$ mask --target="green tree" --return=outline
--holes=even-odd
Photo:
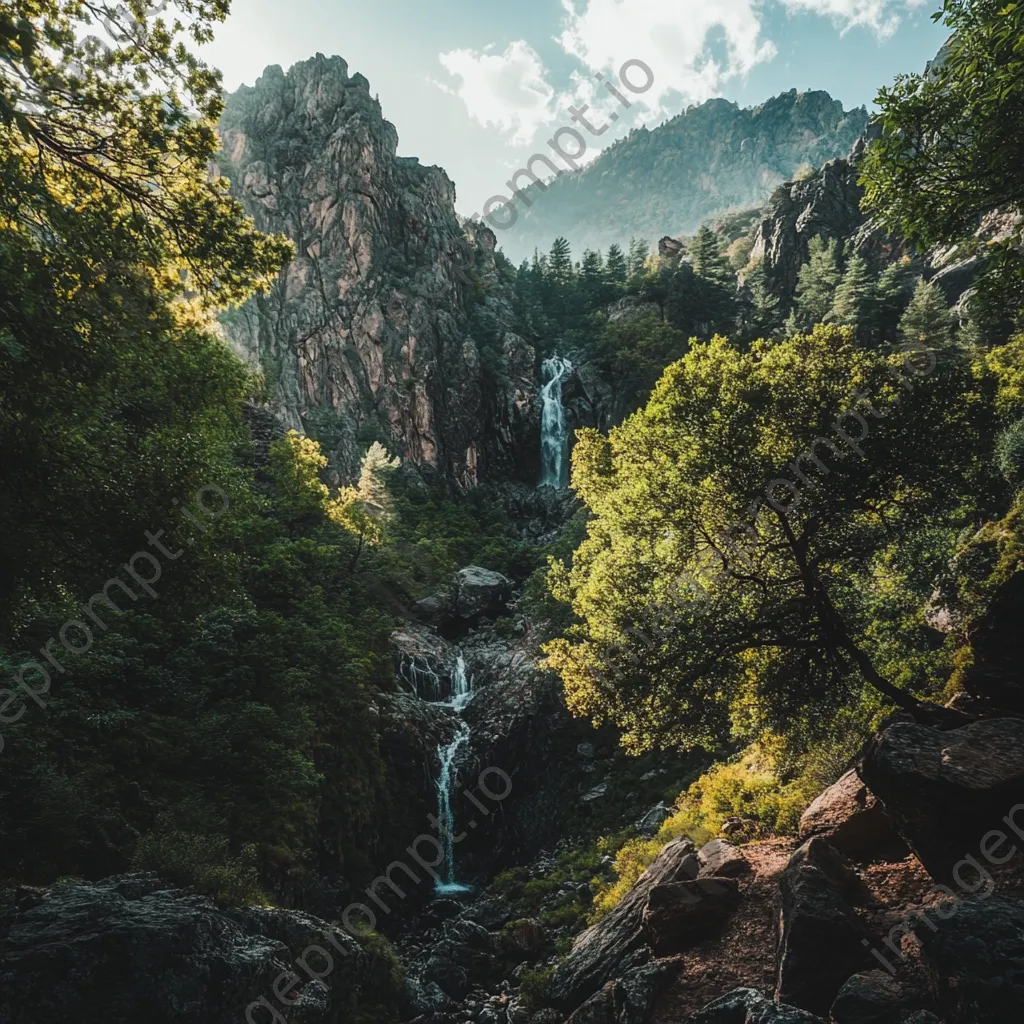
[[[624,284],[628,277],[628,266],[624,255],[619,245],[613,243],[608,250],[605,263],[608,277],[610,281]]]
[[[745,302],[741,309],[741,335],[748,342],[758,338],[772,338],[782,331],[784,319],[779,298],[768,285],[763,261],[758,261],[756,265],[747,273],[744,280]]]
[[[600,252],[587,249],[584,253],[580,268],[579,279],[580,292],[586,308],[590,309],[595,308],[610,299],[610,290],[602,257]]]
[[[564,237],[557,237],[553,243],[548,256],[547,271],[549,278],[555,285],[564,287],[570,284],[574,277],[570,245]]]
[[[948,347],[952,340],[952,320],[945,298],[938,286],[919,278],[913,296],[899,322],[899,332],[905,341],[939,349]]]
[[[163,18],[141,0],[116,7],[38,0],[8,6],[0,15],[0,52],[9,70],[0,81],[0,106],[3,196],[0,211],[13,222],[28,221],[30,209],[56,219],[71,194],[105,194],[135,213],[136,245],[147,242],[153,266],[169,262],[190,273],[191,287],[205,296],[216,290],[218,302],[237,301],[249,295],[255,281],[276,271],[287,251],[282,242],[257,233],[237,202],[229,197],[227,182],[206,173],[218,147],[216,124],[222,108],[220,78],[187,49],[186,34],[200,44],[212,38],[212,26],[225,18],[229,5],[223,0],[207,4],[173,3],[174,19]]]
[[[707,226],[701,226],[690,245],[689,252],[695,278],[692,287],[692,307],[691,312],[697,336],[705,339],[716,333],[726,333],[732,330],[738,311],[736,276],[723,249],[720,237]]]
[[[863,344],[871,343],[875,339],[877,331],[878,293],[876,277],[864,258],[855,254],[848,262],[840,282],[835,291],[833,305],[827,319],[838,324],[853,328],[856,338]]]
[[[793,309],[787,322],[789,332],[809,330],[816,324],[825,322],[834,303],[835,293],[841,279],[842,243],[835,239],[826,242],[821,236],[816,236],[809,242],[809,259],[800,268]]]
[[[907,306],[913,293],[914,285],[910,258],[903,258],[887,265],[879,275],[877,287],[877,324],[880,340],[884,342],[893,342],[897,340],[899,320]]]
[[[628,278],[632,279],[638,277],[644,273],[646,262],[650,254],[649,245],[645,239],[630,238],[627,259]]]
[[[929,692],[940,657],[923,627],[923,608],[966,515],[962,495],[973,493],[987,426],[984,403],[974,400],[975,378],[964,360],[951,358],[916,376],[913,399],[901,400],[899,359],[856,346],[848,329],[822,325],[778,344],[758,342],[745,354],[721,338],[697,346],[665,372],[646,407],[604,436],[584,430],[574,450],[572,483],[592,514],[586,539],[567,566],[556,562],[549,577],[556,596],[570,603],[579,620],[566,637],[547,644],[548,664],[561,674],[573,713],[615,722],[634,751],[660,745],[712,746],[733,731],[749,734],[767,726],[820,728],[842,704],[859,701],[865,685],[882,701],[918,709],[913,692]],[[855,408],[870,426],[859,453],[843,443],[833,424],[857,438]]]
[[[702,225],[688,247],[692,265],[696,274],[709,282],[728,287],[735,285],[735,273],[723,248],[719,236],[707,226]]]
[[[869,149],[861,170],[865,208],[889,231],[910,241],[921,251],[937,244],[959,244],[967,251],[985,249],[990,261],[981,290],[1005,293],[1011,289],[1014,310],[1024,301],[1024,266],[1019,258],[1020,228],[995,244],[974,237],[979,217],[995,209],[1016,209],[1024,199],[1024,185],[1019,170],[1024,162],[1024,53],[1019,42],[1024,34],[1024,6],[999,0],[944,0],[942,10],[935,15],[952,33],[941,54],[923,74],[900,75],[893,86],[881,89],[876,101],[880,109],[881,135]]]

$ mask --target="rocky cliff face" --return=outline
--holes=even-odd
[[[612,146],[579,173],[565,173],[543,191],[534,186],[528,191],[534,202],[500,238],[503,248],[516,258],[530,254],[535,246],[546,249],[558,234],[569,238],[577,252],[584,246],[603,249],[613,242],[623,243],[632,235],[654,241],[662,236],[692,233],[702,221],[729,208],[759,206],[776,186],[793,176],[803,162],[817,166],[848,151],[868,123],[864,108],[847,111],[824,91],[801,93],[792,90],[746,110],[719,98],[692,108],[651,131],[639,129]]]
[[[270,403],[286,426],[319,439],[337,477],[351,477],[367,444],[378,439],[422,471],[452,485],[467,486],[488,475],[529,477],[534,468],[522,457],[539,427],[534,350],[509,329],[509,306],[501,300],[492,233],[485,227],[465,234],[454,213],[454,186],[441,169],[396,156],[397,131],[383,116],[364,76],[349,73],[344,59],[319,55],[284,71],[269,66],[254,87],[243,87],[229,98],[221,123],[222,149],[220,169],[261,230],[286,234],[295,244],[295,259],[282,270],[272,289],[224,318],[224,329],[235,350],[266,375]],[[479,346],[470,333],[469,307],[489,302],[487,319],[501,357],[489,371],[482,370]]]

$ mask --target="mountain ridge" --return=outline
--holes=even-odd
[[[577,172],[564,172],[552,180],[534,182],[524,189],[514,222],[499,232],[499,243],[512,259],[523,259],[536,247],[545,249],[556,235],[566,236],[577,250],[625,243],[632,235],[653,240],[663,235],[691,234],[703,221],[732,209],[762,205],[777,186],[791,179],[803,164],[820,165],[833,158],[846,155],[867,126],[869,115],[863,106],[847,110],[824,90],[803,92],[792,89],[749,108],[719,97],[691,107],[653,129],[637,127]]]

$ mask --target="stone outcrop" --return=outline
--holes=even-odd
[[[888,727],[870,743],[859,768],[860,775],[881,801],[905,841],[931,875],[942,882],[951,882],[954,865],[964,856],[977,853],[983,834],[1000,825],[1000,820],[1024,799],[1024,719],[985,719],[957,729],[942,731],[909,722],[898,722]]]
[[[499,573],[476,566],[469,566],[459,570],[447,584],[436,593],[422,599],[416,603],[414,611],[421,620],[439,629],[443,635],[455,638],[476,627],[484,616],[493,619],[504,613],[512,591],[512,582]]]
[[[262,1000],[280,1010],[284,1004],[275,1001],[275,983],[296,1003],[290,1012],[307,1024],[338,1024],[349,1019],[361,998],[387,1001],[390,969],[350,936],[317,919],[295,911],[249,908],[219,911],[210,900],[173,888],[152,874],[128,874],[91,884],[60,882],[40,891],[22,891],[16,907],[6,908],[0,918],[0,1018],[8,1024],[40,1024],[44,1021],[80,1021],[84,1024],[196,1024],[234,1024],[245,1019],[247,1007]],[[307,960],[313,973],[304,972],[295,962],[313,944],[326,951],[331,964],[315,950]],[[257,1005],[252,1020],[271,1020],[270,1011]]]
[[[877,798],[870,791],[852,768],[835,783],[819,795],[805,810],[800,821],[800,836],[804,840],[817,836],[827,839],[832,846],[855,861],[869,861],[875,859],[900,859],[907,854],[907,848]]]
[[[780,883],[776,999],[826,1016],[840,988],[849,976],[868,961],[861,941],[865,932],[849,901],[849,896],[857,890],[858,880],[850,865],[823,839],[813,838],[797,850],[784,871]]]
[[[754,231],[751,259],[762,259],[768,285],[778,295],[788,297],[794,293],[800,266],[808,260],[808,245],[814,237],[845,240],[854,236],[866,221],[859,205],[864,192],[857,182],[858,170],[852,159],[836,159],[827,163],[815,174],[803,180],[788,182],[779,186],[770,198],[760,222]]]
[[[675,840],[667,845],[632,888],[608,914],[581,934],[576,940],[571,951],[555,970],[548,992],[550,1000],[557,1006],[569,1009],[577,1006],[609,981],[617,977],[626,958],[644,945],[643,916],[649,894],[655,886],[695,877],[699,868],[689,840]]]
[[[622,976],[607,983],[570,1015],[566,1024],[647,1024],[649,1013],[659,995],[683,966],[682,958],[667,957],[625,972]]]
[[[502,295],[494,258],[495,235],[483,225],[460,226],[454,211],[455,187],[440,168],[421,166],[415,158],[395,156],[398,138],[361,74],[350,74],[345,60],[320,54],[285,71],[276,65],[267,68],[253,87],[244,86],[227,99],[220,127],[223,148],[218,165],[260,230],[285,234],[295,244],[295,255],[269,290],[223,318],[223,329],[234,350],[265,375],[271,404],[285,425],[319,439],[337,478],[351,479],[365,445],[378,438],[410,465],[453,486],[468,486],[488,476],[536,479],[539,448],[539,406],[533,349],[514,332],[510,305]],[[481,311],[469,316],[469,288],[477,280],[485,294]],[[495,369],[482,369],[480,345],[486,340],[494,350]],[[474,337],[484,316],[488,338]]]

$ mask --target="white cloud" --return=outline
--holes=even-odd
[[[776,56],[775,44],[763,38],[760,5],[756,0],[628,0],[561,0],[566,13],[565,27],[559,41],[563,48],[594,71],[612,70],[613,77],[626,60],[639,60],[650,66],[654,80],[649,92],[629,99],[655,110],[678,109],[678,102],[665,103],[670,93],[679,93],[685,103],[700,102],[721,92],[723,83]],[[638,85],[642,80],[642,73],[635,70],[629,76]]]
[[[887,38],[897,30],[901,20],[899,15],[890,9],[896,5],[888,0],[781,0],[789,12],[809,12],[828,17],[841,26],[843,32],[855,27],[864,27],[873,30],[881,40]],[[908,0],[899,6],[913,7],[920,6],[923,0]]]
[[[452,92],[462,100],[470,116],[481,124],[494,127],[510,135],[512,143],[530,142],[540,125],[550,123],[555,116],[554,90],[547,80],[545,68],[538,54],[523,39],[510,43],[503,53],[494,53],[491,46],[481,52],[463,49],[441,53],[438,58],[449,74],[459,79]]]

